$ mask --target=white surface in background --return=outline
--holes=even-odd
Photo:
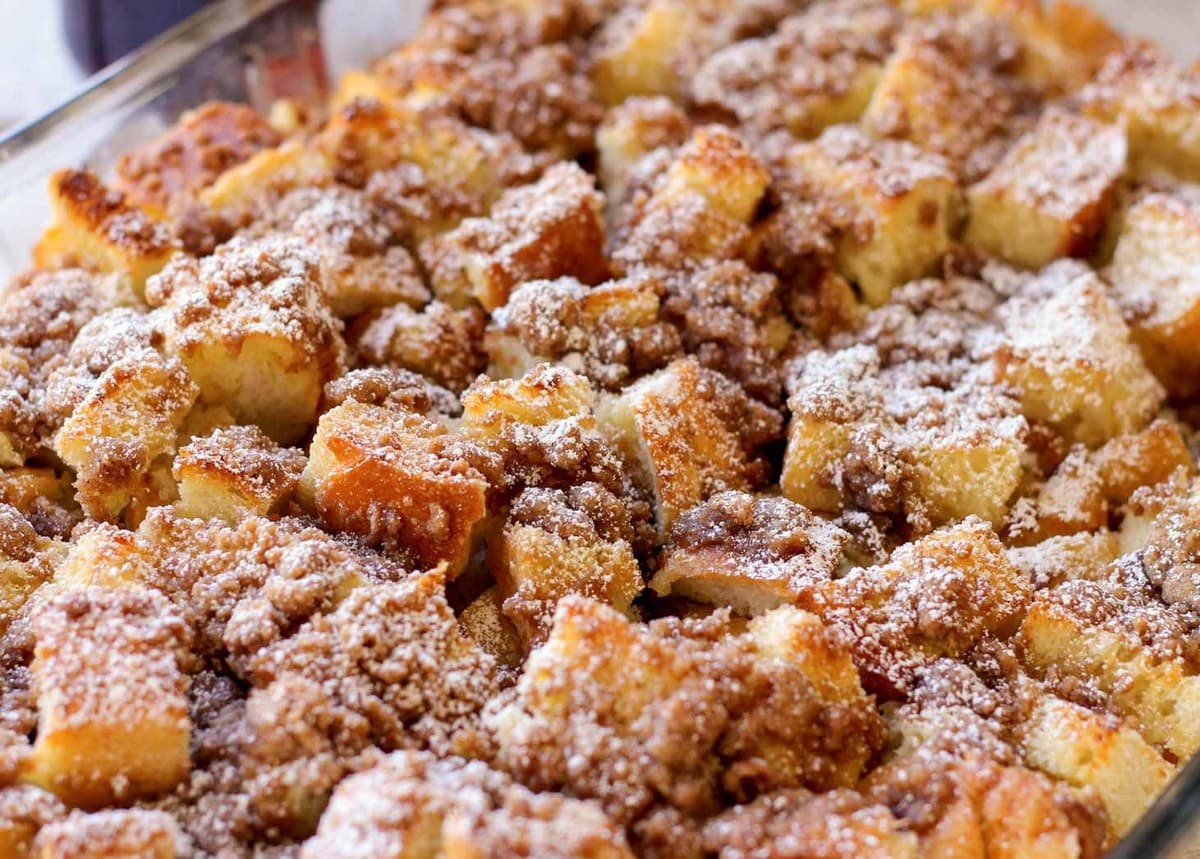
[[[61,6],[57,0],[0,0],[0,128],[36,115],[69,97],[84,78],[66,47],[61,24]]]

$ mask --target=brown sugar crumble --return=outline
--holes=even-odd
[[[1102,856],[1126,835],[1200,744],[1200,491],[1196,481],[1200,352],[1200,74],[1118,34],[1076,2],[909,0],[447,0],[433,4],[411,41],[338,83],[325,119],[284,130],[240,104],[207,103],[119,162],[112,177],[65,169],[50,178],[53,219],[33,250],[31,268],[0,291],[0,855],[16,859],[530,857],[693,859]]]

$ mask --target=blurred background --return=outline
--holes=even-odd
[[[146,33],[168,24],[171,20],[203,4],[202,0],[0,0],[0,97],[0,129],[32,117],[68,97],[86,77],[86,65],[100,65]],[[1200,0],[1091,0],[1092,4],[1129,32],[1155,38],[1180,60],[1191,64],[1200,58],[1195,35],[1200,32]],[[385,16],[391,21],[414,18],[424,4],[421,0],[323,0],[322,18],[338,18],[340,38],[370,43],[378,37],[371,23]],[[351,56],[351,45],[334,45],[330,53]],[[137,23],[135,28],[117,26],[123,21]],[[337,56],[330,57],[335,68],[339,65]]]

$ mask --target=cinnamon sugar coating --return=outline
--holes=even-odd
[[[293,119],[217,102],[193,111],[106,176],[66,169],[50,180],[53,221],[33,250],[33,267],[0,291],[0,856],[59,857],[585,856],[678,859],[1100,856],[1124,838],[1200,744],[1200,502],[1197,409],[1200,77],[1117,33],[1073,0],[446,0],[434,3],[410,41],[336,83],[328,110]]]

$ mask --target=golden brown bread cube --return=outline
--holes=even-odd
[[[642,158],[658,148],[682,145],[688,137],[689,127],[688,118],[681,108],[665,97],[633,97],[610,109],[595,133],[598,155],[597,174],[607,202],[609,223],[613,221],[626,196],[631,175]]]
[[[1115,531],[1099,530],[1049,538],[1033,545],[1010,548],[1007,553],[1009,560],[1031,580],[1037,588],[1054,587],[1066,580],[1077,579],[1097,580],[1103,578],[1110,564],[1123,554],[1120,537]]]
[[[173,463],[172,475],[179,485],[179,500],[175,506],[180,515],[199,518],[222,518],[231,525],[248,515],[265,515],[279,512],[293,495],[307,460],[301,450],[280,447],[255,426],[235,426],[227,429],[218,429],[206,436],[194,439],[181,448]]]
[[[685,93],[687,84],[680,67],[682,59],[696,50],[695,40],[704,27],[700,12],[702,5],[674,0],[652,0],[647,3],[628,7],[607,21],[596,38],[597,44],[591,76],[600,100],[607,105],[616,105],[633,96],[662,95],[679,100]]]
[[[351,327],[349,337],[358,364],[392,366],[415,372],[456,392],[462,392],[483,371],[486,361],[480,346],[485,318],[479,307],[470,306],[457,310],[436,299],[419,311],[402,304],[380,310],[362,318]]]
[[[151,551],[135,532],[128,531],[107,523],[96,523],[82,533],[75,535],[64,558],[54,571],[54,583],[57,589],[66,590],[93,587],[118,588],[142,588],[154,581],[156,561]]]
[[[1183,195],[1153,192],[1136,201],[1125,214],[1108,276],[1147,364],[1172,395],[1188,398],[1200,390],[1200,293],[1200,279],[1194,274],[1193,261],[1200,250],[1200,202]]]
[[[1094,531],[1108,525],[1109,509],[1102,480],[1094,462],[1083,445],[1076,445],[1050,476],[1037,487],[1035,494],[1021,499],[1013,505],[1008,525],[1008,540],[1021,545],[1035,544],[1051,537]]]
[[[256,424],[280,444],[290,443],[306,433],[313,421],[323,385],[340,373],[345,358],[340,325],[325,303],[319,265],[314,257],[296,242],[273,240],[250,242],[234,239],[203,260],[181,257],[154,279],[146,291],[149,302],[158,308],[152,317],[163,336],[168,353],[178,357],[198,385],[203,402],[226,407],[239,422]]]
[[[165,214],[213,183],[227,170],[246,161],[262,150],[280,144],[280,134],[265,120],[246,105],[215,101],[184,113],[172,127],[152,142],[123,156],[116,165],[115,188],[129,195],[131,200],[153,212]]]
[[[338,785],[316,833],[300,850],[300,859],[465,859],[520,854],[558,859],[633,859],[623,833],[593,804],[557,795],[536,794],[481,762],[452,757],[440,759],[427,752],[401,751],[392,753],[366,772],[353,775]]]
[[[33,250],[34,263],[41,268],[60,268],[76,265],[102,272],[116,272],[128,275],[135,293],[141,296],[147,278],[160,270],[177,251],[177,245],[166,225],[157,221],[137,206],[127,201],[125,195],[107,188],[90,171],[62,170],[52,175],[49,186],[53,219]]]
[[[30,785],[13,785],[0,788],[0,855],[8,859],[32,859],[36,856],[35,849],[36,837],[41,828],[64,815],[66,811],[61,802],[52,794]]]
[[[49,380],[53,402],[65,417],[52,442],[56,454],[76,472],[77,499],[87,514],[96,519],[114,520],[143,503],[158,500],[161,493],[171,494],[171,487],[157,485],[164,458],[175,452],[178,432],[198,393],[198,387],[180,361],[160,355],[151,345],[152,335],[144,317],[130,310],[116,310],[98,317],[82,329],[64,363]]]
[[[741,125],[763,132],[784,129],[801,138],[815,137],[828,126],[857,120],[867,106],[903,17],[889,2],[826,0],[782,21],[776,31],[769,36],[737,42],[705,58],[692,83],[694,100],[701,106],[735,117]]]
[[[873,307],[887,303],[891,290],[932,270],[950,247],[950,231],[955,227],[960,205],[956,180],[945,161],[903,141],[873,140],[853,126],[840,126],[826,130],[815,142],[794,146],[785,158],[789,179],[809,188],[815,196],[846,212],[849,224],[836,238],[836,264],[839,272],[858,286],[866,302]]]
[[[992,172],[967,190],[967,202],[970,212],[964,240],[1016,265],[1039,269],[1060,257],[1089,257],[1096,249],[1116,199],[1126,162],[1126,138],[1122,128],[1052,109],[1044,114],[1036,127],[1016,142]]]
[[[90,809],[168,791],[188,775],[190,723],[186,697],[187,681],[178,663],[188,644],[187,626],[162,595],[152,590],[83,588],[67,590],[39,606],[32,619],[36,645],[32,670],[37,699],[38,727],[36,740],[22,778],[54,792],[68,805]]]
[[[696,129],[666,171],[654,193],[665,198],[681,197],[690,192],[701,195],[711,209],[736,221],[749,222],[770,182],[770,172],[738,135],[722,126],[708,125]]]
[[[1167,482],[1181,470],[1187,478],[1196,475],[1196,465],[1178,425],[1164,419],[1157,419],[1141,432],[1115,437],[1093,453],[1092,458],[1096,466],[1105,497],[1112,506],[1126,503],[1139,487],[1148,487]]]
[[[257,152],[244,161],[227,169],[209,185],[198,192],[197,198],[205,206],[235,221],[252,214],[273,195],[278,196],[297,187],[324,186],[332,180],[331,165],[324,153],[299,141],[292,140]]]
[[[524,659],[525,646],[513,623],[505,616],[503,608],[504,598],[494,584],[469,603],[459,615],[459,623],[464,631],[482,650],[493,658],[500,666],[512,669],[519,669]]]
[[[571,276],[585,283],[598,283],[606,278],[608,269],[604,254],[603,198],[594,190],[594,179],[575,164],[566,163],[553,166],[536,183],[507,191],[498,200],[487,218],[468,219],[445,235],[421,245],[420,257],[429,271],[432,289],[439,298],[458,309],[474,300],[490,311],[505,304],[513,288],[526,281]]]
[[[22,608],[30,597],[55,574],[55,569],[65,553],[65,545],[39,535],[27,519],[15,507],[0,503],[0,634],[7,630],[10,623],[18,617]]]
[[[1019,54],[1019,44],[1014,34],[1003,23],[972,10],[956,9],[952,12],[939,12],[927,18],[911,18],[903,28],[881,74],[861,121],[863,129],[874,136],[904,139],[944,158],[963,181],[974,182],[990,171],[1020,127],[1019,114],[1022,104],[1020,88],[1005,67],[1009,58]]]
[[[1003,544],[988,525],[974,517],[899,547],[884,565],[852,570],[846,576],[826,584],[824,596],[812,600],[813,608],[831,625],[847,630],[852,636],[855,660],[869,688],[887,693],[909,691],[919,668],[944,657],[960,658],[985,637],[1007,638],[1018,629],[1033,593],[1032,583],[1006,556]]]
[[[488,562],[503,602],[504,613],[515,626],[527,651],[541,644],[549,633],[558,601],[568,594],[579,594],[604,603],[635,619],[638,614],[631,604],[643,587],[641,572],[630,543],[620,535],[620,528],[613,528],[589,515],[585,499],[557,490],[527,489],[516,499],[504,527],[488,544]]]
[[[1014,389],[1026,417],[1049,424],[1068,440],[1095,447],[1116,436],[1141,430],[1156,412],[1165,395],[1131,339],[1130,332],[1102,282],[1091,271],[1070,263],[1059,263],[1046,270],[1042,277],[1052,293],[1047,297],[1009,302],[1003,340],[994,358],[996,380]]]
[[[397,552],[424,570],[446,562],[451,578],[463,570],[471,552],[473,531],[485,516],[487,483],[480,474],[451,450],[454,439],[441,424],[417,414],[349,401],[322,415],[310,449],[309,460],[301,478],[300,496],[328,528],[360,534]]]
[[[45,826],[37,836],[37,859],[175,859],[185,854],[185,841],[174,818],[166,812],[142,809],[118,809],[91,813],[77,811]]]
[[[1131,594],[1127,603],[1110,584],[1076,580],[1037,594],[1023,622],[1018,636],[1026,666],[1039,677],[1051,673],[1088,684],[1105,695],[1116,712],[1132,719],[1145,739],[1184,760],[1200,746],[1200,678],[1190,673],[1180,650],[1183,634],[1169,610],[1160,603],[1139,604]]]
[[[729,411],[736,408],[737,395],[729,391],[730,384],[701,366],[693,358],[679,359],[663,370],[642,379],[625,389],[620,395],[600,401],[596,415],[616,437],[629,461],[653,490],[658,527],[664,535],[678,516],[720,490],[747,490],[752,488],[753,465],[740,434],[743,429]]]
[[[725,491],[681,515],[672,526],[657,572],[649,585],[660,597],[672,594],[717,606],[727,606],[737,613],[752,616],[792,602],[827,583],[839,570],[850,538],[846,532],[787,499]]]
[[[1108,56],[1122,44],[1122,39],[1102,17],[1086,5],[1069,0],[967,0],[966,5],[994,17],[1009,27],[1021,44],[1020,54],[1015,60],[1015,74],[1042,94],[1057,95],[1073,92],[1089,82]],[[963,0],[903,0],[901,6],[907,12],[926,14],[964,6]]]
[[[1132,41],[1109,57],[1092,83],[1080,93],[1083,111],[1100,119],[1123,124],[1128,135],[1132,173],[1143,179],[1163,174],[1188,181],[1200,180],[1200,115],[1196,112],[1200,102],[1200,72],[1177,65],[1147,43]]]
[[[1022,745],[1028,765],[1074,785],[1092,788],[1099,793],[1107,811],[1110,836],[1114,841],[1122,837],[1143,814],[1174,775],[1176,768],[1134,730],[1110,715],[1103,715],[1050,695],[1042,695],[1035,706],[1026,727]]]

